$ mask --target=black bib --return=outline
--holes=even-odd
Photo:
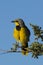
[[[19,32],[21,28],[20,26],[16,26],[16,28]]]

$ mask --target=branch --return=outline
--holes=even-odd
[[[0,49],[0,52],[2,52],[0,55],[8,53],[14,53],[14,52],[18,53],[22,53],[22,51],[18,50],[19,51],[11,50],[4,50]],[[33,51],[31,50],[29,50],[28,53]],[[19,46],[19,48],[20,48],[20,47]]]
[[[29,48],[24,48],[28,51],[26,52],[29,53],[31,52],[32,53],[32,57],[37,58],[39,58],[37,57],[43,55],[43,44],[42,44],[38,42],[34,42],[29,46],[27,47]],[[4,50],[0,49],[0,52],[2,52],[0,55],[8,53],[22,53],[22,51],[20,50],[18,50],[18,48],[22,48],[22,46],[17,45],[19,44],[14,44],[12,48],[9,50]]]

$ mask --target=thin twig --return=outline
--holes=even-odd
[[[0,50],[2,53],[0,55],[8,53],[14,53],[14,52],[18,53],[22,53],[22,51],[18,50],[20,51],[10,50],[4,50],[0,49]],[[27,51],[28,53],[33,51],[31,50]]]

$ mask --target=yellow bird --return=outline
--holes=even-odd
[[[21,43],[22,49],[22,53],[25,55],[29,54],[28,53],[28,49],[27,51],[28,47],[28,42],[30,39],[30,31],[27,27],[22,19],[17,19],[11,22],[15,23],[16,27],[14,29],[13,36],[16,40],[17,41]]]

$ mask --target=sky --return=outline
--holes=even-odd
[[[43,0],[0,0],[0,49],[2,49],[9,50],[12,46],[13,43],[15,43],[15,39],[13,37],[13,30],[15,26],[15,25],[11,23],[11,21],[16,19],[17,18],[22,18],[24,21],[26,25],[30,30],[31,31],[31,35],[30,40],[32,40],[28,43],[30,44],[35,41],[34,40],[33,32],[29,24],[30,23],[38,25],[42,27],[43,30]],[[20,53],[10,53],[8,54],[0,55],[0,65],[43,65],[43,56],[40,56],[39,59],[36,59],[32,58],[30,53],[29,52],[28,56],[25,56]],[[40,42],[42,41],[40,40],[39,40]]]

